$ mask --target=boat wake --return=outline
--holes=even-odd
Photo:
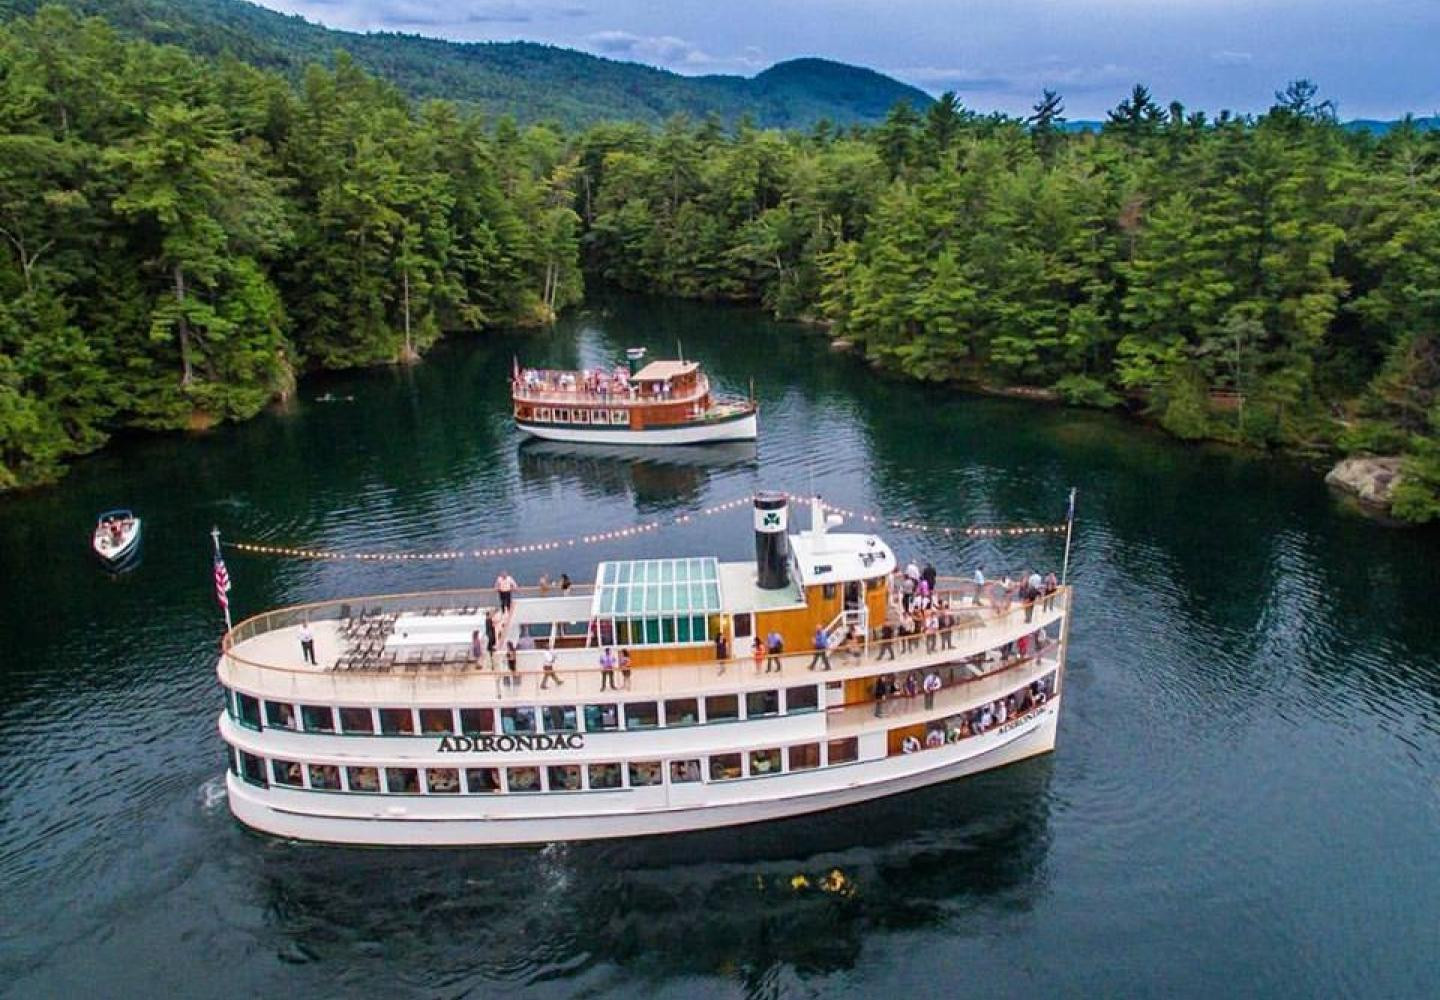
[[[227,799],[227,792],[223,776],[216,776],[204,782],[197,791],[201,812],[208,815],[218,812]]]

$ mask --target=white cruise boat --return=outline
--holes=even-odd
[[[601,562],[593,585],[562,592],[524,590],[503,613],[492,591],[413,594],[292,607],[251,617],[226,634],[217,668],[226,699],[218,727],[229,752],[228,799],[235,817],[256,830],[306,841],[377,845],[498,845],[650,835],[745,824],[836,808],[961,777],[1053,750],[1063,692],[1071,591],[1063,586],[1027,604],[950,577],[934,581],[935,617],[920,634],[895,634],[903,614],[895,555],[880,537],[839,531],[840,518],[813,501],[811,530],[788,534],[786,497],[763,493],[754,499],[756,561],[727,563],[704,557]],[[495,621],[498,648],[492,665],[485,649],[485,618]],[[817,627],[827,638],[824,656],[815,652]],[[504,651],[516,645],[513,670]],[[765,648],[778,635],[781,651]]]

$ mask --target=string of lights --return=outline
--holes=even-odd
[[[315,560],[369,562],[403,562],[477,560],[549,552],[614,541],[652,533],[749,505],[754,498],[747,495],[693,512],[647,522],[625,528],[530,543],[476,548],[399,552],[359,552],[322,548],[285,546],[253,541],[228,541],[221,544],[233,551],[258,556]],[[855,511],[825,503],[826,510],[863,523],[882,525],[895,529],[966,538],[1012,537],[1064,533],[1066,524],[1018,525],[956,527],[885,518],[879,515]],[[785,493],[790,500],[808,502],[808,498]]]

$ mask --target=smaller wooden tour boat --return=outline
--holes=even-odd
[[[107,568],[116,569],[130,565],[139,552],[141,536],[141,520],[128,509],[116,509],[99,514],[92,538],[92,550]]]
[[[713,394],[708,379],[695,361],[661,360],[644,363],[645,349],[633,348],[627,351],[628,365],[609,370],[553,370],[513,368],[512,381],[513,413],[518,430],[541,439],[594,444],[626,444],[669,445],[751,440],[757,438],[757,407],[754,399],[723,399]]]

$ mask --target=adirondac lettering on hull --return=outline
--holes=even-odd
[[[544,734],[523,735],[445,736],[440,740],[438,751],[443,753],[462,752],[526,752],[560,750],[579,750],[584,748],[584,736],[580,734]]]

